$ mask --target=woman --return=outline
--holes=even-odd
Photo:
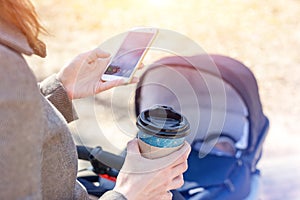
[[[109,54],[97,48],[79,55],[57,74],[46,79],[38,85],[35,77],[21,54],[31,55],[35,54],[42,57],[46,56],[45,44],[38,39],[39,33],[44,30],[39,23],[34,9],[29,0],[0,0],[0,138],[0,167],[1,171],[0,192],[0,199],[88,199],[88,195],[82,186],[76,182],[77,166],[77,152],[71,134],[66,124],[76,119],[72,106],[72,99],[86,97],[123,84],[121,81],[101,82],[99,78],[109,61]],[[180,150],[162,159],[154,160],[148,160],[141,157],[136,140],[132,140],[128,145],[128,152],[123,169],[118,176],[116,186],[113,190],[106,193],[101,199],[170,199],[172,195],[168,191],[180,187],[183,183],[182,173],[187,169],[186,159],[189,153],[190,148],[187,144]],[[161,162],[169,163],[157,169]],[[135,169],[144,169],[138,174]],[[146,172],[144,167],[148,167]]]

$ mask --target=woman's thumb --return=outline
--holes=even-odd
[[[140,152],[138,144],[138,140],[139,139],[135,138],[134,139],[129,142],[128,141],[127,148],[127,154],[140,154]]]

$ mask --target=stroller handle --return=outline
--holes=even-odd
[[[106,166],[119,170],[122,168],[124,161],[125,158],[103,150],[102,149],[101,147],[97,147],[93,148],[84,146],[78,146],[80,145],[76,146],[78,155],[78,158],[83,160],[92,161],[96,160],[100,163]]]
[[[76,146],[78,155],[78,159],[89,161],[90,159],[90,153],[93,149],[94,148],[83,146]]]

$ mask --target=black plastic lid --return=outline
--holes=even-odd
[[[159,105],[156,105],[151,108],[142,112],[138,117],[136,124],[139,129],[143,132],[147,134],[154,135],[158,137],[165,138],[180,138],[184,137],[189,134],[190,130],[190,125],[187,119],[182,115],[173,110],[171,107]]]

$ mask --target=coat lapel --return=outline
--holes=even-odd
[[[10,24],[9,24],[2,19],[0,17],[0,43],[5,45],[11,48],[20,53],[28,55],[32,55],[34,53],[32,48],[30,47],[26,38],[19,29]]]

